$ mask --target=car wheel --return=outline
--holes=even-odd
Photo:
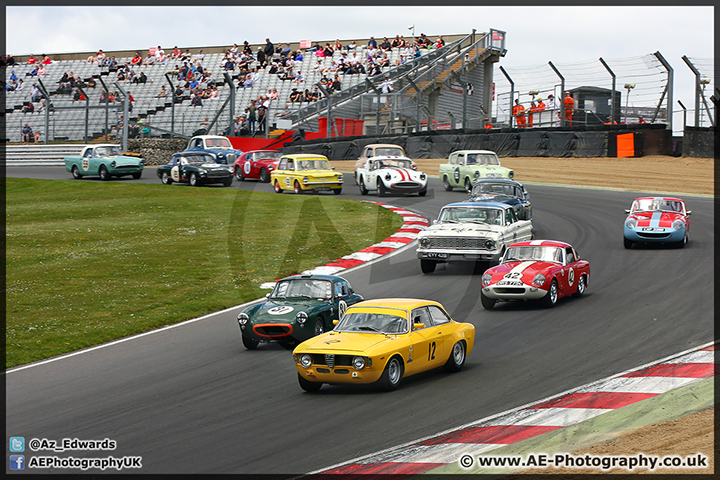
[[[454,345],[447,361],[444,366],[444,369],[449,372],[457,372],[461,370],[465,362],[466,354],[466,349],[464,341],[457,341]]]
[[[421,198],[422,197],[426,196],[427,192],[427,188],[425,188],[418,192],[418,194]]]
[[[421,268],[422,272],[425,274],[429,274],[434,272],[436,267],[437,262],[429,260],[422,259],[420,260]]]
[[[444,176],[443,179],[443,185],[445,190],[447,191],[451,191],[453,190],[453,186],[449,183],[447,176]]]
[[[623,238],[623,244],[625,249],[631,249],[634,243],[634,242],[626,238]]]
[[[557,302],[558,298],[558,289],[557,280],[553,279],[551,283],[548,291],[546,295],[541,300],[544,306],[548,308],[554,307]]]
[[[135,179],[140,179],[142,175],[142,172],[135,172],[137,173],[133,173],[132,176]]]
[[[223,185],[226,187],[230,187],[232,185],[233,179],[234,178],[230,177],[223,181]]]
[[[163,184],[170,185],[173,181],[171,177],[169,176],[167,172],[163,172],[161,177],[161,181]]]
[[[378,196],[383,197],[387,194],[387,190],[383,181],[379,179],[378,180],[377,186]]]
[[[111,177],[107,169],[104,165],[101,165],[99,169],[99,176],[102,181],[106,181],[110,179]]]
[[[270,181],[270,176],[268,172],[264,167],[260,172],[259,175],[259,180],[263,183],[269,183]]]
[[[333,189],[333,193],[336,195],[340,195],[342,192],[342,188],[336,188],[338,189]]]
[[[194,173],[192,173],[189,178],[189,182],[191,186],[199,186],[199,183],[197,175]]]
[[[72,175],[74,179],[81,179],[82,177],[76,164],[72,168]]]
[[[360,177],[359,184],[358,182],[361,195],[366,195],[368,194],[368,190],[365,186],[365,185],[363,177]]]
[[[258,346],[259,344],[259,340],[250,338],[243,335],[242,338],[242,342],[245,347],[249,350],[255,350]]]
[[[495,305],[497,301],[497,300],[486,296],[481,292],[480,296],[481,298],[481,303],[484,309],[488,310],[492,310]]]
[[[389,360],[381,377],[379,380],[380,385],[384,390],[389,391],[395,390],[399,385],[401,381],[403,373],[403,365],[398,356],[394,356]]]
[[[313,382],[309,381],[304,378],[298,372],[298,379],[300,386],[304,391],[313,393],[319,391],[322,386],[322,382]]]
[[[465,189],[468,194],[472,193],[472,184],[469,178],[466,178],[465,183]]]
[[[282,189],[280,186],[279,181],[276,180],[274,184],[274,191],[277,193],[282,193],[283,190]]]
[[[322,319],[323,318],[318,318],[315,323],[314,331],[314,335],[316,336],[321,334],[324,333],[325,329],[324,323]]]
[[[581,275],[578,281],[577,288],[577,292],[573,293],[573,297],[578,298],[582,296],[586,288],[586,279],[585,275]]]
[[[243,166],[237,165],[235,168],[235,178],[239,181],[244,181],[245,178],[243,174],[242,167]]]
[[[296,180],[294,183],[294,193],[298,194],[302,193],[302,190],[298,181]]]
[[[679,248],[684,248],[687,243],[688,243],[688,238],[687,234],[686,234],[681,241],[676,244],[676,247]]]

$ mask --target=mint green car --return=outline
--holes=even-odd
[[[459,150],[451,153],[448,158],[448,162],[439,166],[439,175],[444,184],[445,190],[450,191],[454,188],[462,188],[468,193],[472,192],[472,187],[474,180],[485,178],[504,178],[513,179],[514,175],[513,170],[501,166],[500,162],[495,152],[487,150]]]
[[[130,175],[136,179],[141,178],[144,167],[144,163],[142,158],[138,156],[129,156],[123,154],[119,145],[107,144],[97,144],[84,147],[79,157],[65,157],[64,159],[66,170],[72,174],[73,178],[79,179],[85,176],[99,176],[101,180],[106,181],[113,177],[120,177]]]

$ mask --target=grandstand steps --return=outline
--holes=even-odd
[[[5,144],[5,154],[3,160],[4,166],[65,166],[64,157],[69,156],[79,156],[85,145],[80,144],[59,144],[55,145],[29,144],[17,145]]]

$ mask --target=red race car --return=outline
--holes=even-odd
[[[272,150],[257,150],[243,153],[234,163],[234,172],[235,176],[238,181],[243,181],[247,179],[257,179],[264,183],[270,183],[270,173],[276,168],[282,153]]]
[[[549,240],[533,240],[511,244],[501,259],[500,264],[485,271],[482,277],[481,302],[485,309],[492,309],[497,301],[538,300],[546,307],[553,307],[559,298],[569,295],[580,297],[588,286],[590,274],[589,262],[581,259],[570,244],[564,242]]]

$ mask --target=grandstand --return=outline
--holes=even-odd
[[[87,61],[88,53],[58,55],[47,68],[47,76],[27,77],[33,66],[20,63],[5,69],[6,83],[12,71],[26,83],[23,92],[6,92],[4,116],[7,142],[20,142],[22,126],[27,123],[48,142],[71,142],[118,138],[117,125],[123,112],[123,103],[106,104],[98,102],[105,85],[111,92],[129,92],[135,99],[128,123],[148,127],[151,136],[191,137],[206,117],[211,119],[208,133],[226,134],[235,117],[260,95],[276,88],[280,96],[271,102],[268,118],[271,125],[281,118],[290,130],[303,129],[318,133],[324,117],[365,120],[365,133],[391,133],[417,131],[425,125],[450,124],[455,116],[468,122],[464,127],[481,128],[486,114],[476,112],[489,111],[492,97],[492,66],[504,53],[504,32],[492,30],[487,33],[473,32],[467,35],[442,35],[448,41],[442,49],[421,49],[421,55],[395,67],[395,61],[404,52],[394,47],[389,54],[390,66],[383,69],[382,74],[371,77],[366,74],[342,75],[342,90],[316,102],[289,104],[288,99],[293,88],[314,90],[323,74],[313,70],[319,58],[306,50],[302,62],[295,64],[294,70],[303,72],[305,79],[301,84],[284,81],[264,70],[252,88],[237,89],[237,71],[223,72],[223,54],[229,47],[197,47],[204,50],[203,68],[210,71],[217,83],[219,98],[204,101],[202,106],[191,106],[189,96],[180,97],[173,103],[171,94],[166,98],[156,97],[163,84],[170,93],[180,83],[173,72],[176,62],[171,59],[167,65],[152,64],[134,68],[136,74],[145,73],[146,83],[117,82],[116,72]],[[64,73],[71,72],[85,82],[94,77],[97,86],[83,88],[89,100],[74,101],[71,95],[57,93],[58,83]],[[34,113],[23,113],[23,106],[31,102],[30,91],[33,83],[42,84],[49,95],[50,110],[40,111],[41,102],[34,102]],[[379,86],[387,74],[396,86],[390,99],[380,93]],[[119,65],[129,62],[134,52],[105,52],[116,57]],[[337,50],[332,57],[320,58],[323,67],[328,67],[343,54]],[[356,40],[358,57],[365,58],[367,40]],[[333,130],[335,124],[331,123],[330,135],[344,134]],[[290,112],[281,116],[288,103]],[[292,50],[298,50],[301,45],[297,42]]]

